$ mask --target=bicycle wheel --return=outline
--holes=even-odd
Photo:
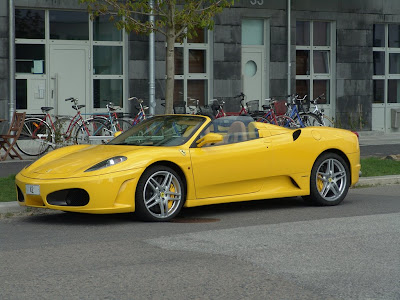
[[[291,118],[285,115],[280,115],[276,117],[277,125],[288,128],[297,128],[299,127],[297,123]]]
[[[28,118],[24,120],[24,125],[19,138],[16,143],[17,147],[20,151],[26,155],[31,156],[37,156],[41,155],[47,151],[50,146],[54,144],[54,138],[52,130],[50,126],[43,120],[39,118]]]
[[[124,119],[119,118],[114,120],[114,124],[116,131],[125,131],[132,127],[132,123],[125,119]]]
[[[112,135],[112,131],[109,128],[105,123],[95,119],[86,120],[82,125],[80,125],[76,133],[75,138],[75,144],[101,144],[111,139]]]
[[[305,127],[314,126],[321,126],[323,125],[321,120],[318,116],[318,115],[311,113],[300,113],[299,115],[303,124]]]
[[[325,115],[323,115],[322,120],[323,126],[331,127],[335,127],[334,121]]]

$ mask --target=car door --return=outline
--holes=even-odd
[[[192,169],[196,190],[197,199],[253,193],[259,191],[269,174],[268,168],[268,164],[271,159],[269,146],[270,144],[270,137],[257,139],[237,143],[198,148],[191,148],[190,152],[192,164]]]

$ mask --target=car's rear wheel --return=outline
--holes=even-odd
[[[311,172],[310,185],[310,195],[303,198],[308,202],[318,205],[325,206],[332,206],[341,203],[346,196],[350,185],[350,176],[349,167],[342,157],[334,153],[325,153],[318,158],[315,162]]]
[[[148,168],[143,174],[139,180],[136,190],[135,205],[136,214],[137,214],[139,218],[145,221],[167,221],[175,217],[180,211],[184,203],[185,197],[185,187],[181,178],[172,168],[159,165]]]

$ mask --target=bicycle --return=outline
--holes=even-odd
[[[143,100],[136,97],[132,97],[127,99],[130,101],[134,100],[138,101],[139,105],[139,107],[135,107],[138,109],[138,112],[135,117],[131,122],[132,126],[136,125],[137,124],[146,119],[145,109],[146,110],[150,109],[149,108],[148,106],[143,106]]]
[[[114,134],[118,131],[124,131],[132,127],[131,122],[118,117],[117,111],[120,107],[114,107],[113,103],[106,100],[103,101],[109,102],[106,105],[107,113],[103,114],[97,114],[93,116],[93,118],[87,120],[80,126],[76,132],[75,139],[77,144],[84,143],[92,144],[96,141],[101,141],[102,143],[106,140],[111,139]]]
[[[194,103],[194,105],[188,105],[188,109],[189,110],[188,114],[197,115],[202,115],[207,116],[212,119],[216,118],[215,117],[213,114],[211,107],[207,105],[203,106],[200,106],[200,101],[197,99],[192,98],[188,97],[187,102],[188,104],[190,103]]]
[[[225,117],[227,115],[224,111],[223,107],[225,103],[226,102],[222,100],[221,102],[216,99],[212,99],[211,107],[214,117],[217,118]]]
[[[54,123],[49,112],[55,108],[51,107],[41,107],[42,112],[44,113],[44,117],[29,117],[25,119],[24,125],[20,137],[16,143],[19,150],[26,155],[31,156],[39,156],[46,152],[50,147],[55,148],[58,144],[73,143],[77,141],[73,139],[74,131],[85,123],[80,110],[86,105],[78,105],[78,99],[71,97],[64,100],[73,103],[72,108],[76,110],[76,114],[72,117],[60,116],[55,116],[56,120]],[[84,125],[83,130],[88,130]],[[68,128],[65,127],[68,122]]]
[[[262,106],[264,110],[263,115],[256,114],[252,114],[253,119],[258,122],[268,123],[280,126],[292,128],[294,127],[298,127],[296,122],[291,118],[284,113],[286,112],[282,112],[281,103],[280,101],[276,101],[270,98],[268,99],[264,99],[270,103]],[[286,103],[282,102],[285,106],[286,108]],[[279,106],[279,112],[277,110]]]
[[[291,97],[290,107],[290,111],[288,111],[287,115],[296,122],[298,126],[296,127],[300,127],[302,128],[310,126],[322,126],[322,122],[319,117],[319,116],[313,113],[309,112],[305,112],[302,104],[305,100],[307,96],[307,95],[300,99],[298,95],[295,95]]]
[[[335,125],[334,121],[324,114],[324,109],[319,109],[318,104],[318,100],[324,99],[325,96],[326,95],[322,94],[316,98],[315,99],[310,101],[310,103],[314,105],[314,110],[311,112],[315,114],[320,118],[322,125],[323,126],[331,127],[335,127]]]

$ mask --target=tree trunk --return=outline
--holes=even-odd
[[[174,56],[174,46],[175,40],[174,33],[170,31],[174,30],[172,29],[168,29],[167,39],[166,70],[167,79],[166,80],[165,111],[166,114],[172,114],[173,112],[174,90],[174,77],[175,73]]]

